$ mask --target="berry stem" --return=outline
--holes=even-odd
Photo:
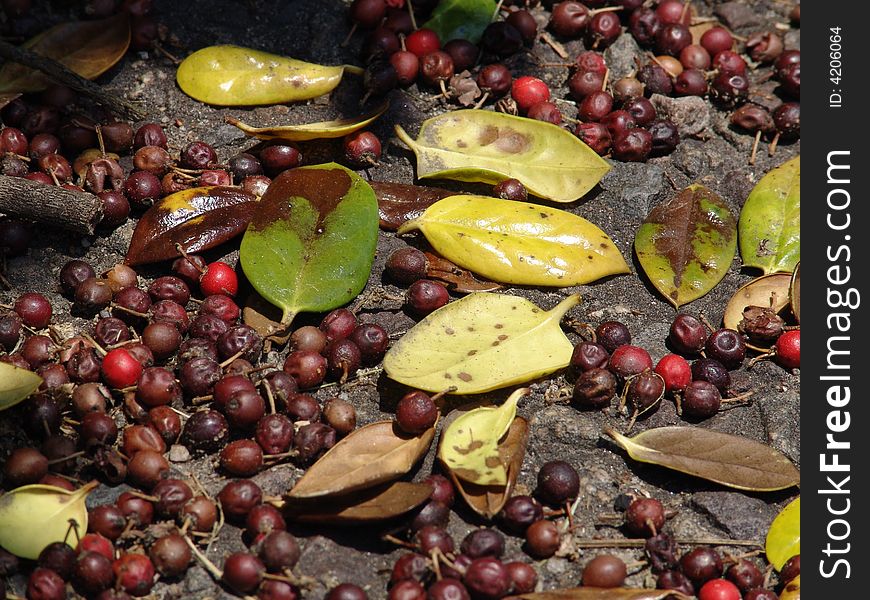
[[[188,536],[183,536],[183,538],[197,559],[201,562],[203,566],[215,580],[221,580],[223,577],[223,571],[219,568],[209,559],[199,549]]]
[[[758,148],[762,133],[760,129],[756,133],[749,160],[749,165],[754,165],[755,163]]]
[[[406,3],[408,10],[413,30],[415,31],[418,30],[418,27],[413,7],[411,0],[408,0]]]
[[[351,28],[349,32],[342,42],[341,41],[340,47],[344,48],[349,44],[350,40],[356,31],[358,26],[355,22]]]

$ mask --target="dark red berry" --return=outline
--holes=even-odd
[[[445,286],[430,280],[422,279],[415,282],[410,286],[406,296],[409,307],[414,313],[421,316],[425,316],[448,303],[449,299],[449,294]]]
[[[582,578],[582,584],[586,586],[602,588],[617,588],[622,586],[627,576],[627,567],[623,560],[615,556],[606,554],[597,556],[588,562],[583,569]]]
[[[578,497],[580,484],[578,472],[569,463],[559,460],[554,460],[544,464],[538,472],[536,493],[543,501],[553,505],[559,505]]]

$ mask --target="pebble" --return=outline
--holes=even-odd
[[[710,123],[710,104],[701,97],[691,96],[679,98],[673,98],[658,94],[653,94],[650,99],[656,110],[659,118],[670,119],[677,127],[681,138],[698,134],[704,130]]]

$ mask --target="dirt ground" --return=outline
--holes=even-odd
[[[594,325],[610,318],[625,321],[638,344],[647,348],[655,361],[667,352],[664,342],[674,311],[644,279],[632,250],[633,234],[651,208],[697,180],[720,194],[737,215],[751,188],[766,171],[799,153],[800,143],[781,145],[772,159],[763,150],[754,166],[747,165],[752,138],[729,129],[726,114],[709,107],[709,121],[696,135],[688,136],[671,156],[636,164],[613,162],[613,169],[593,191],[576,203],[558,206],[589,219],[610,235],[631,266],[633,274],[571,289],[512,288],[508,290],[548,309],[569,293],[581,292],[584,300],[568,316]],[[666,528],[677,537],[762,540],[773,517],[798,491],[761,494],[739,493],[655,467],[634,462],[600,433],[605,426],[624,429],[628,420],[614,411],[586,412],[544,399],[566,381],[559,375],[533,383],[531,396],[521,402],[520,413],[531,420],[531,438],[516,493],[532,491],[538,466],[551,459],[566,459],[580,470],[582,502],[575,518],[575,538],[621,538],[623,533],[602,522],[619,494],[638,493],[657,497],[677,513]],[[336,0],[156,2],[158,17],[180,45],[164,45],[180,57],[209,44],[234,43],[325,64],[359,63],[360,34],[345,49],[339,45],[347,32],[346,3]],[[353,111],[361,89],[359,80],[350,76],[333,95],[302,104],[249,109],[208,107],[186,97],[175,84],[175,65],[161,53],[131,53],[98,81],[114,92],[138,103],[154,121],[164,124],[175,151],[196,138],[214,145],[223,160],[255,144],[222,119],[229,114],[255,125],[311,122],[337,115],[335,106]],[[736,392],[754,391],[750,404],[730,408],[697,426],[742,435],[772,445],[800,465],[800,378],[767,361],[734,374]],[[389,571],[402,550],[379,540],[382,528],[375,526],[349,529],[293,528],[304,546],[298,572],[316,579],[318,585],[304,596],[319,599],[330,586],[347,580],[367,587],[371,598],[385,598]],[[88,323],[69,316],[69,301],[58,293],[58,271],[71,257],[85,258],[100,271],[122,260],[135,224],[132,220],[110,234],[86,238],[43,227],[26,256],[9,260],[7,276],[14,289],[0,292],[0,303],[8,303],[26,289],[49,294],[59,323],[80,329]],[[414,136],[421,121],[448,108],[437,95],[415,87],[392,93],[390,110],[372,127],[386,144],[382,164],[368,172],[372,179],[414,183],[413,155],[394,138],[393,125],[399,123]],[[400,296],[404,291],[381,279],[384,260],[394,248],[422,243],[418,235],[401,238],[382,232],[368,289],[386,292],[361,307],[360,318],[380,323],[391,332],[404,331],[415,323],[390,296]],[[763,1],[739,3],[693,2],[701,16],[720,14],[741,35],[788,21],[789,2]],[[391,401],[383,379],[342,388],[339,394],[357,406],[360,424],[391,416]],[[742,270],[737,256],[727,276],[711,293],[683,308],[718,324],[729,296],[758,273]],[[192,566],[184,580],[156,585],[154,598],[232,598],[198,566]],[[556,97],[566,98],[567,69],[541,67],[538,63],[561,62],[549,47],[538,43],[531,52],[511,59],[514,69],[541,77],[550,84]],[[545,590],[578,584],[583,564],[602,550],[579,550],[575,558],[552,558],[535,564]],[[216,494],[226,482],[208,458],[172,464],[179,477],[194,474],[208,491]],[[254,478],[267,494],[279,495],[289,489],[302,472],[289,463],[269,469]],[[208,554],[219,566],[227,553],[244,548],[238,528],[226,525]],[[608,62],[629,70],[638,51],[626,34],[608,53]],[[668,400],[656,414],[640,422],[635,430],[683,423]],[[480,521],[462,507],[451,516],[450,530],[457,542]],[[13,419],[0,415],[0,439],[5,450],[25,440]],[[322,143],[302,149],[308,164],[330,160],[336,145]],[[127,488],[102,486],[89,500],[93,505],[110,501]],[[223,257],[235,264],[238,248],[231,243],[206,255],[209,260]],[[633,586],[654,585],[648,569],[637,568],[627,583]],[[507,556],[530,560],[520,549],[520,538],[510,537]],[[421,478],[432,471],[432,451],[413,477]],[[799,48],[799,30],[791,29],[786,36],[787,48]],[[145,279],[164,273],[166,264],[141,269]],[[642,558],[640,550],[618,550],[627,563]],[[565,45],[573,57],[582,46],[578,41]],[[316,394],[324,400],[338,391],[331,387]],[[461,189],[483,191],[484,187],[443,183]],[[507,395],[503,390],[490,396],[499,401]],[[14,592],[24,595],[20,578]],[[565,114],[573,116],[573,107],[565,104]],[[725,548],[737,554],[746,548]]]

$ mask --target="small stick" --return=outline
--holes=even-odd
[[[484,92],[484,93],[480,100],[474,105],[473,109],[480,109],[489,97],[490,93],[491,92]]]
[[[277,412],[275,402],[274,396],[271,390],[270,386],[266,380],[262,380],[263,386],[266,392],[270,410],[270,414],[274,414]]]
[[[547,32],[543,32],[540,37],[545,43],[551,47],[558,56],[563,59],[568,59],[569,55],[562,45],[553,39],[551,35]]]
[[[350,40],[356,31],[359,24],[354,23],[351,28],[348,34],[341,43],[339,47],[345,47],[349,44]]]
[[[762,132],[760,129],[756,133],[751,153],[748,164],[753,165],[755,164],[758,146],[761,138]]]
[[[647,539],[578,539],[573,542],[579,548],[643,548]],[[686,545],[736,546],[761,547],[763,543],[753,540],[731,540],[715,538],[677,538],[674,543]]]
[[[768,151],[768,156],[772,157],[775,153],[780,135],[778,132],[774,137],[769,146]]]
[[[408,0],[406,3],[408,10],[413,29],[416,31],[418,28],[412,3],[410,0]]]
[[[223,577],[223,571],[216,566],[212,561],[205,556],[187,535],[183,536],[185,541],[198,560],[201,562],[204,567],[215,580],[220,581]]]
[[[498,0],[498,2],[491,18],[491,22],[493,22],[497,19],[502,8],[502,7],[504,0]],[[410,5],[410,0],[409,3]]]

